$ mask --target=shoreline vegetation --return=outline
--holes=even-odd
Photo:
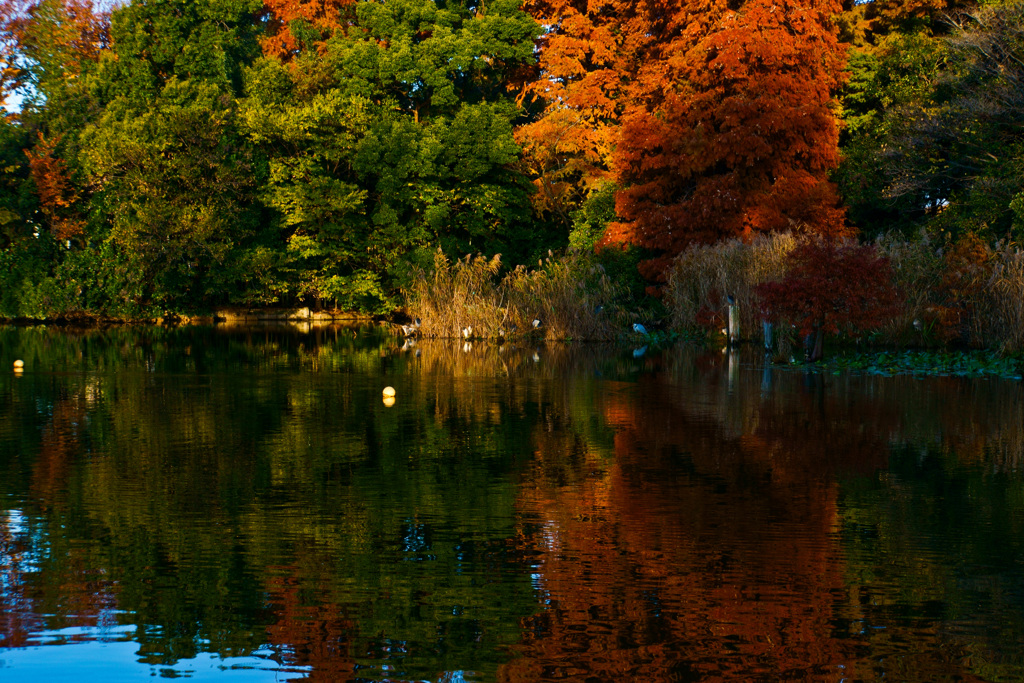
[[[690,247],[673,262],[659,298],[643,293],[643,281],[620,277],[630,269],[621,251],[551,253],[533,268],[504,268],[499,254],[490,258],[480,255],[451,260],[438,250],[431,267],[417,271],[404,295],[404,307],[384,317],[337,310],[226,307],[198,315],[168,314],[158,318],[123,319],[85,314],[66,315],[49,320],[0,320],[9,324],[50,324],[79,327],[131,324],[320,325],[370,323],[390,328],[398,339],[435,338],[503,344],[554,342],[616,342],[625,347],[666,346],[678,340],[724,346],[730,296],[739,321],[738,343],[763,347],[770,363],[833,371],[910,374],[1019,377],[1024,331],[1024,250],[1012,244],[990,246],[972,236],[940,246],[925,237],[913,242],[887,235],[866,246],[851,240],[823,243],[838,253],[866,254],[881,266],[876,274],[896,297],[878,316],[876,301],[869,301],[865,326],[856,325],[849,312],[857,307],[858,290],[841,291],[826,277],[803,294],[805,299],[822,298],[827,309],[795,324],[766,312],[767,285],[777,285],[791,278],[800,245],[822,244],[817,238],[785,233]],[[830,329],[829,358],[813,357],[810,342],[815,327]],[[825,265],[831,272],[840,267],[833,262]]]
[[[820,361],[837,349],[985,350],[1010,359],[1024,352],[1024,156],[1019,131],[1024,118],[1024,1],[946,4],[805,2],[783,8],[760,0],[698,5],[692,1],[579,3],[566,0],[310,0],[132,0],[0,0],[0,100],[19,103],[0,114],[0,319],[79,326],[142,322],[168,325],[267,318],[282,321],[370,320],[390,324],[400,336],[478,340],[613,341],[644,347],[682,339],[761,344],[775,362]]]

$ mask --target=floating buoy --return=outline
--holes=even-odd
[[[384,396],[382,400],[384,406],[389,408],[394,406],[396,401],[394,396]]]
[[[15,370],[20,370],[24,368],[24,361],[19,359],[14,361],[13,366]]]
[[[394,398],[396,394],[395,388],[388,386],[383,389],[383,396],[386,398]]]

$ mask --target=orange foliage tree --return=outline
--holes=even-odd
[[[78,216],[73,206],[79,197],[70,181],[64,160],[54,154],[59,138],[47,139],[40,133],[35,147],[24,151],[29,161],[31,175],[39,200],[40,211],[44,216],[54,238],[62,242],[76,238],[84,232],[85,223]]]
[[[52,84],[65,82],[81,74],[86,63],[97,61],[101,53],[109,44],[109,12],[100,10],[91,0],[0,0],[0,97],[27,83],[45,96]]]
[[[18,64],[18,53],[24,20],[29,4],[23,0],[0,0],[0,103],[4,103],[10,95],[21,83],[24,73]]]
[[[820,233],[841,233],[845,221],[833,186],[826,176],[838,163],[838,130],[831,97],[840,83],[845,59],[831,18],[841,7],[832,0],[748,0],[738,6],[725,0],[673,0],[657,2],[558,0],[533,0],[525,6],[549,30],[542,40],[539,75],[525,90],[547,104],[541,120],[519,131],[527,151],[576,162],[583,184],[609,172],[621,187],[615,207],[620,220],[609,226],[604,242],[643,245],[661,256],[646,263],[645,274],[653,278],[689,243],[805,225]]]
[[[299,52],[303,42],[319,43],[330,37],[334,31],[346,25],[350,17],[348,10],[352,9],[356,0],[265,0],[264,7],[266,34],[262,41],[263,54],[287,60]]]
[[[542,112],[539,118],[517,129],[517,138],[524,149],[524,159],[537,187],[535,202],[539,210],[552,212],[568,223],[570,210],[585,199],[587,194],[614,180],[612,156],[621,117],[636,82],[632,75],[648,58],[648,50],[656,43],[641,26],[625,32],[622,27],[643,22],[648,16],[637,3],[618,0],[597,4],[582,0],[526,0],[524,7],[547,31],[540,37],[537,74],[523,86],[519,101],[541,104]]]

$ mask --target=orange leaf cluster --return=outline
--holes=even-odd
[[[78,218],[72,206],[79,198],[69,178],[64,160],[53,154],[60,138],[48,140],[40,133],[35,148],[26,149],[25,153],[29,160],[30,172],[40,200],[40,210],[49,224],[51,232],[56,239],[62,242],[80,236],[84,231],[85,223]]]
[[[840,84],[844,58],[831,17],[841,9],[835,0],[748,0],[740,4],[723,0],[663,0],[658,2],[559,0],[532,0],[525,5],[548,30],[541,43],[539,76],[525,91],[547,105],[542,120],[520,129],[520,138],[529,153],[555,161],[537,165],[540,171],[573,165],[583,184],[611,176],[623,187],[616,200],[620,221],[610,226],[604,242],[637,244],[666,256],[647,265],[647,274],[653,276],[689,243],[808,225],[815,233],[841,233],[845,220],[828,173],[838,164],[838,129],[831,96]]]
[[[109,13],[98,11],[92,0],[0,0],[0,99],[5,98],[18,88],[28,76],[24,64],[33,64],[27,70],[48,71],[54,79],[66,80],[80,74],[85,63],[97,61],[101,52],[109,45]],[[46,78],[45,74],[38,74],[36,88]]]
[[[262,41],[263,53],[286,61],[300,51],[300,39],[292,32],[293,22],[301,21],[316,29],[325,39],[347,24],[347,13],[354,5],[357,0],[265,0],[264,11],[266,18],[266,34]]]

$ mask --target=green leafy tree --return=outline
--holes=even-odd
[[[198,3],[173,0],[166,2],[136,2],[113,14],[112,27],[113,51],[102,62],[91,87],[104,104],[102,115],[81,133],[83,172],[96,193],[92,207],[103,225],[102,239],[124,276],[115,294],[119,306],[139,312],[169,308],[194,308],[234,299],[275,298],[275,284],[260,278],[272,256],[273,236],[261,234],[261,211],[254,196],[264,165],[237,130],[237,103],[243,65],[259,53],[254,16],[260,5],[252,0],[227,0]]]
[[[520,151],[511,134],[518,112],[505,90],[513,72],[533,60],[533,45],[540,28],[511,0],[475,4],[424,0],[398,0],[389,3],[361,2],[355,5],[353,25],[338,31],[317,50],[301,52],[287,66],[272,56],[259,61],[248,73],[248,97],[243,114],[247,133],[270,157],[270,179],[262,200],[281,215],[292,272],[300,294],[350,307],[381,311],[394,305],[393,292],[410,260],[425,265],[435,245],[458,255],[467,251],[504,252],[513,261],[537,251],[544,237],[532,228],[528,195],[531,188],[515,167]]]
[[[1024,236],[1020,211],[1024,181],[1024,152],[1019,133],[1024,117],[1024,68],[1023,4],[1016,2],[985,7],[973,12],[954,15],[942,36],[923,29],[888,36],[871,55],[859,58],[863,69],[851,83],[845,101],[848,135],[844,144],[845,159],[837,177],[854,221],[870,236],[896,227],[910,233],[924,227],[931,232],[954,237],[971,233],[991,239]]]

